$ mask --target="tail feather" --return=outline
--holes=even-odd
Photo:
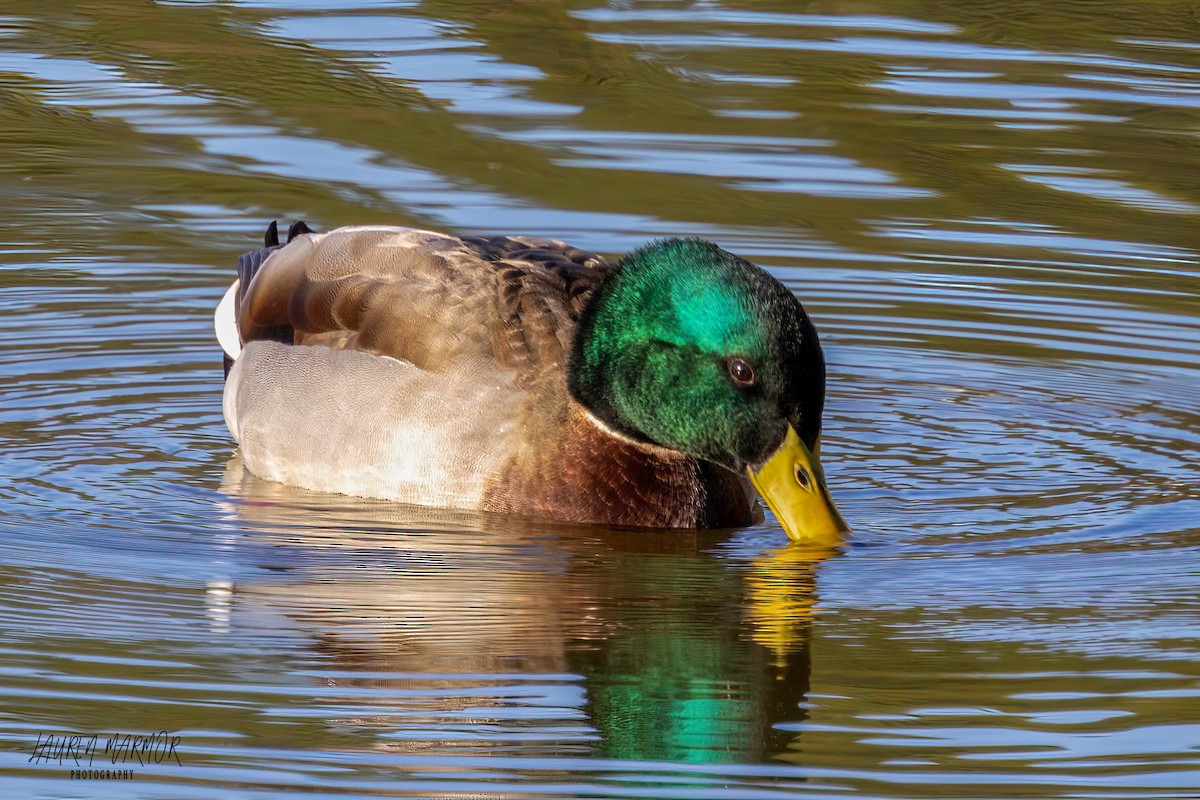
[[[236,359],[241,350],[241,343],[236,320],[236,311],[235,307],[241,283],[240,279],[234,281],[224,295],[216,309],[214,317],[214,325],[218,342],[228,359]]]

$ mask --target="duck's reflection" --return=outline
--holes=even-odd
[[[230,462],[222,487],[230,514],[269,563],[271,579],[236,585],[236,606],[285,616],[316,641],[314,675],[340,690],[322,699],[331,721],[377,729],[379,746],[447,755],[469,748],[517,748],[525,755],[579,755],[699,763],[758,761],[784,751],[795,734],[775,729],[777,722],[800,720],[809,678],[814,572],[821,555],[787,547],[742,564],[708,554],[726,535],[689,532],[649,533],[547,525],[304,493],[243,474],[237,458]],[[343,690],[352,686],[365,690],[353,699]]]

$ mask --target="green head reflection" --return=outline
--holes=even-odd
[[[739,762],[767,759],[784,750],[794,734],[775,729],[778,722],[799,720],[809,681],[814,558],[800,548],[785,548],[739,568],[700,553],[628,553],[621,556],[627,567],[610,572],[615,584],[606,587],[616,602],[607,613],[610,625],[619,633],[567,657],[586,676],[588,716],[601,735],[600,755],[611,758],[699,763]]]

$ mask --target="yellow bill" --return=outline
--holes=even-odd
[[[828,547],[840,545],[849,529],[835,506],[826,487],[822,468],[819,459],[819,446],[811,452],[803,443],[794,429],[790,425],[784,443],[774,455],[758,470],[748,469],[749,476],[759,494],[770,508],[792,541]]]

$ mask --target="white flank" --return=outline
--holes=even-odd
[[[513,385],[514,375],[498,371],[493,361],[459,361],[438,372],[425,371],[406,361],[362,352],[261,340],[248,342],[225,383],[223,408],[227,426],[237,441],[247,470],[260,478],[317,491],[393,500],[415,505],[472,510],[481,508],[489,476],[499,473],[522,439],[514,421],[525,395]]]

